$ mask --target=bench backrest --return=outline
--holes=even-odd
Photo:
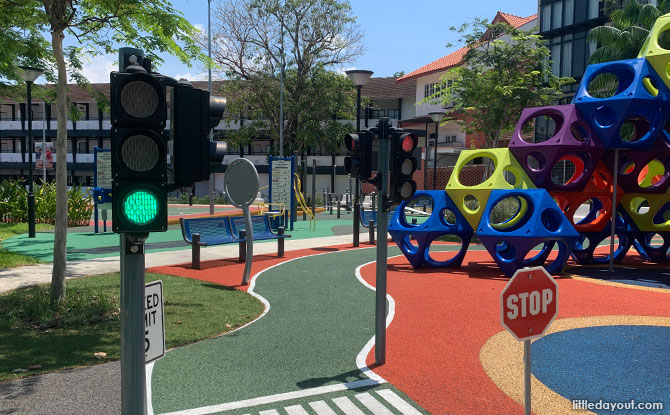
[[[377,212],[374,210],[361,210],[360,213],[360,218],[361,222],[364,227],[368,227],[369,225],[369,221],[372,220],[373,222],[373,226],[376,227],[377,225]]]
[[[228,238],[233,239],[233,235],[231,231],[231,226],[227,217],[208,217],[206,218],[180,218],[183,237],[186,242],[191,243],[192,241],[192,234],[196,233],[200,234],[202,240],[209,238]]]
[[[271,229],[268,217],[265,215],[253,215],[251,218],[254,239],[259,239],[265,237],[269,237],[276,236]],[[244,217],[230,217],[231,230],[235,237],[239,237],[239,231],[247,229],[246,228]]]

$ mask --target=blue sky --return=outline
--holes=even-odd
[[[447,54],[456,48],[446,49],[446,43],[456,43],[458,39],[457,35],[449,31],[449,27],[472,21],[474,17],[493,18],[498,10],[523,17],[537,13],[537,0],[514,1],[509,3],[498,0],[476,0],[471,2],[458,0],[384,0],[350,0],[353,13],[364,34],[363,42],[366,46],[366,50],[356,61],[342,69],[355,68],[373,70],[375,76],[392,76],[395,72],[403,71],[407,73]],[[172,0],[173,5],[184,14],[190,22],[203,30],[207,30],[207,0]],[[163,74],[190,79],[206,79],[206,69],[201,63],[190,67],[180,63],[177,59],[166,56],[166,62],[158,69]],[[86,65],[84,73],[92,82],[107,82],[110,70],[116,70],[114,63],[116,56],[103,56]],[[217,0],[212,0],[212,9],[216,8]]]

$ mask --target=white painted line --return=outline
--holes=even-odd
[[[259,415],[279,415],[279,413],[277,410],[273,409],[269,410],[261,411],[260,410]]]
[[[318,415],[337,415],[328,405],[325,401],[321,400],[320,401],[310,402],[309,404],[316,413]]]
[[[337,384],[302,390],[271,395],[267,396],[220,404],[162,414],[163,415],[205,415],[220,412],[279,402],[307,397],[334,392],[344,391],[363,387],[374,386],[380,384],[376,381],[371,379],[364,379],[342,384]]]
[[[393,415],[393,413],[389,410],[380,402],[367,392],[355,395],[358,400],[368,409],[375,415]]]
[[[147,365],[145,367],[146,384],[147,406],[147,415],[154,415],[152,403],[152,391],[151,382],[154,365],[156,361],[152,361]]]
[[[366,361],[368,355],[374,346],[375,342],[375,336],[373,336],[367,343],[356,358],[356,364],[359,370],[360,370],[371,379],[373,379],[381,383],[385,383],[388,382],[379,375],[375,373],[367,366]],[[387,293],[388,307],[388,313],[386,323],[386,327],[388,327],[394,318],[395,312],[395,300]],[[376,291],[375,287],[367,283],[363,278],[360,271],[363,267],[376,262],[377,261],[371,261],[357,267],[355,271],[356,277],[362,285],[374,291]]]
[[[295,406],[290,406],[284,408],[288,415],[309,415],[307,411],[300,405],[293,405]]]
[[[332,399],[335,404],[347,415],[365,415],[349,398],[345,397],[341,397]]]
[[[390,389],[385,389],[376,392],[394,407],[400,411],[404,415],[421,415],[421,413]]]

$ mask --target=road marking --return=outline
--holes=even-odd
[[[394,407],[400,411],[404,415],[421,415],[421,413],[390,389],[385,389],[376,392]]]
[[[279,413],[277,410],[273,409],[269,410],[261,411],[260,410],[259,415],[279,415]]]
[[[358,400],[368,409],[375,415],[393,415],[393,413],[389,410],[380,402],[367,392],[355,395]]]
[[[321,400],[320,401],[310,402],[309,404],[312,408],[317,414],[318,415],[337,415],[328,405],[325,401]]]
[[[349,398],[345,397],[341,397],[332,399],[335,404],[347,415],[365,415]]]
[[[379,382],[371,379],[364,379],[341,384],[331,385],[278,394],[232,402],[178,411],[166,413],[162,415],[204,415],[231,410],[239,409],[296,399],[328,393],[342,391],[364,387],[379,385]]]
[[[300,405],[293,405],[295,406],[290,406],[284,408],[288,415],[309,415],[307,411]]]

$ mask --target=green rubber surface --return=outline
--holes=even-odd
[[[92,232],[68,232],[67,243],[68,260],[83,260],[104,257],[119,256],[119,235],[110,232],[97,234]],[[53,262],[53,244],[54,236],[53,232],[41,232],[36,234],[36,238],[28,238],[28,234],[19,235],[2,241],[2,246],[8,250],[37,258],[44,262]],[[285,232],[291,235],[291,239],[306,239],[352,233],[353,227],[351,216],[343,216],[340,220],[334,219],[317,219],[316,230],[310,229],[309,221],[300,220],[294,224],[294,230]],[[191,246],[184,242],[179,224],[164,232],[152,232],[147,240],[146,252],[170,251],[191,249]],[[275,240],[257,241],[257,243],[276,243]],[[111,222],[108,222],[108,231],[111,227]]]
[[[375,260],[375,248],[368,248],[311,256],[288,261],[265,271],[255,280],[254,292],[264,297],[271,305],[267,314],[250,325],[230,334],[172,350],[154,365],[152,380],[153,409],[157,414],[221,404],[295,391],[368,379],[356,366],[355,358],[374,334],[375,293],[360,283],[355,276],[356,266]],[[306,404],[323,398],[312,396],[304,399],[297,399],[298,404]],[[226,413],[252,413],[260,409],[225,412]],[[397,255],[400,251],[389,246],[389,255]],[[400,393],[390,385],[384,384],[375,388],[382,387]],[[285,402],[268,405],[273,408],[283,407]],[[353,392],[341,391],[338,396]]]

